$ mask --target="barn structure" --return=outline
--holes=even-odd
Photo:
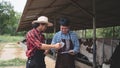
[[[93,39],[93,58],[94,56],[93,63],[93,67],[95,68],[97,67],[96,60],[96,28],[112,27],[116,26],[120,26],[120,7],[119,9],[120,4],[120,0],[27,0],[26,5],[25,7],[19,23],[17,30],[18,32],[21,31],[27,31],[31,29],[31,23],[32,21],[37,19],[39,16],[44,15],[48,17],[51,23],[52,22],[54,25],[54,27],[48,28],[50,29],[45,32],[48,33],[52,33],[58,31],[59,31],[59,27],[58,20],[62,17],[66,17],[70,19],[70,23],[72,26],[71,25],[71,30],[80,30],[89,29],[93,29],[94,34]]]

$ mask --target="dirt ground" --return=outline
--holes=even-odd
[[[16,58],[27,59],[27,57],[26,57],[24,49],[21,47],[19,47],[21,46],[16,43],[7,43],[3,46],[5,47],[0,51],[0,60],[8,60]],[[45,68],[54,68],[55,64],[55,61],[49,57],[47,55],[45,58],[46,65],[47,67]],[[25,66],[21,66],[15,67],[17,66],[14,66],[10,67],[4,67],[5,68],[25,68]],[[0,68],[1,68],[1,67],[0,66]],[[2,67],[2,68],[3,68],[3,67]]]

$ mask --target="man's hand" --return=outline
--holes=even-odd
[[[49,51],[50,50],[45,50],[44,54],[47,55]]]
[[[60,43],[56,43],[54,46],[55,49],[60,49],[62,45]]]
[[[70,53],[68,54],[75,55],[74,50],[69,50],[68,52]]]

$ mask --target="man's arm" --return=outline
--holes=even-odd
[[[61,48],[61,44],[59,43],[53,44],[55,45],[44,44],[39,41],[39,39],[34,37],[34,34],[29,34],[28,36],[27,34],[28,42],[29,40],[31,44],[34,45],[39,49],[48,50],[52,48],[58,49]]]
[[[73,41],[74,49],[73,50],[75,54],[79,52],[80,50],[80,44],[76,33],[75,32],[72,36],[74,40]]]
[[[39,49],[48,50],[52,48],[58,49],[61,48],[61,44],[59,43],[55,43],[57,44],[42,44],[41,48]]]

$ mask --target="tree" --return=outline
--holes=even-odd
[[[20,18],[21,13],[18,13],[13,10],[13,6],[9,3],[11,2],[7,2],[3,1],[0,3],[0,35],[5,34],[15,35],[16,30],[18,23],[18,22]]]

